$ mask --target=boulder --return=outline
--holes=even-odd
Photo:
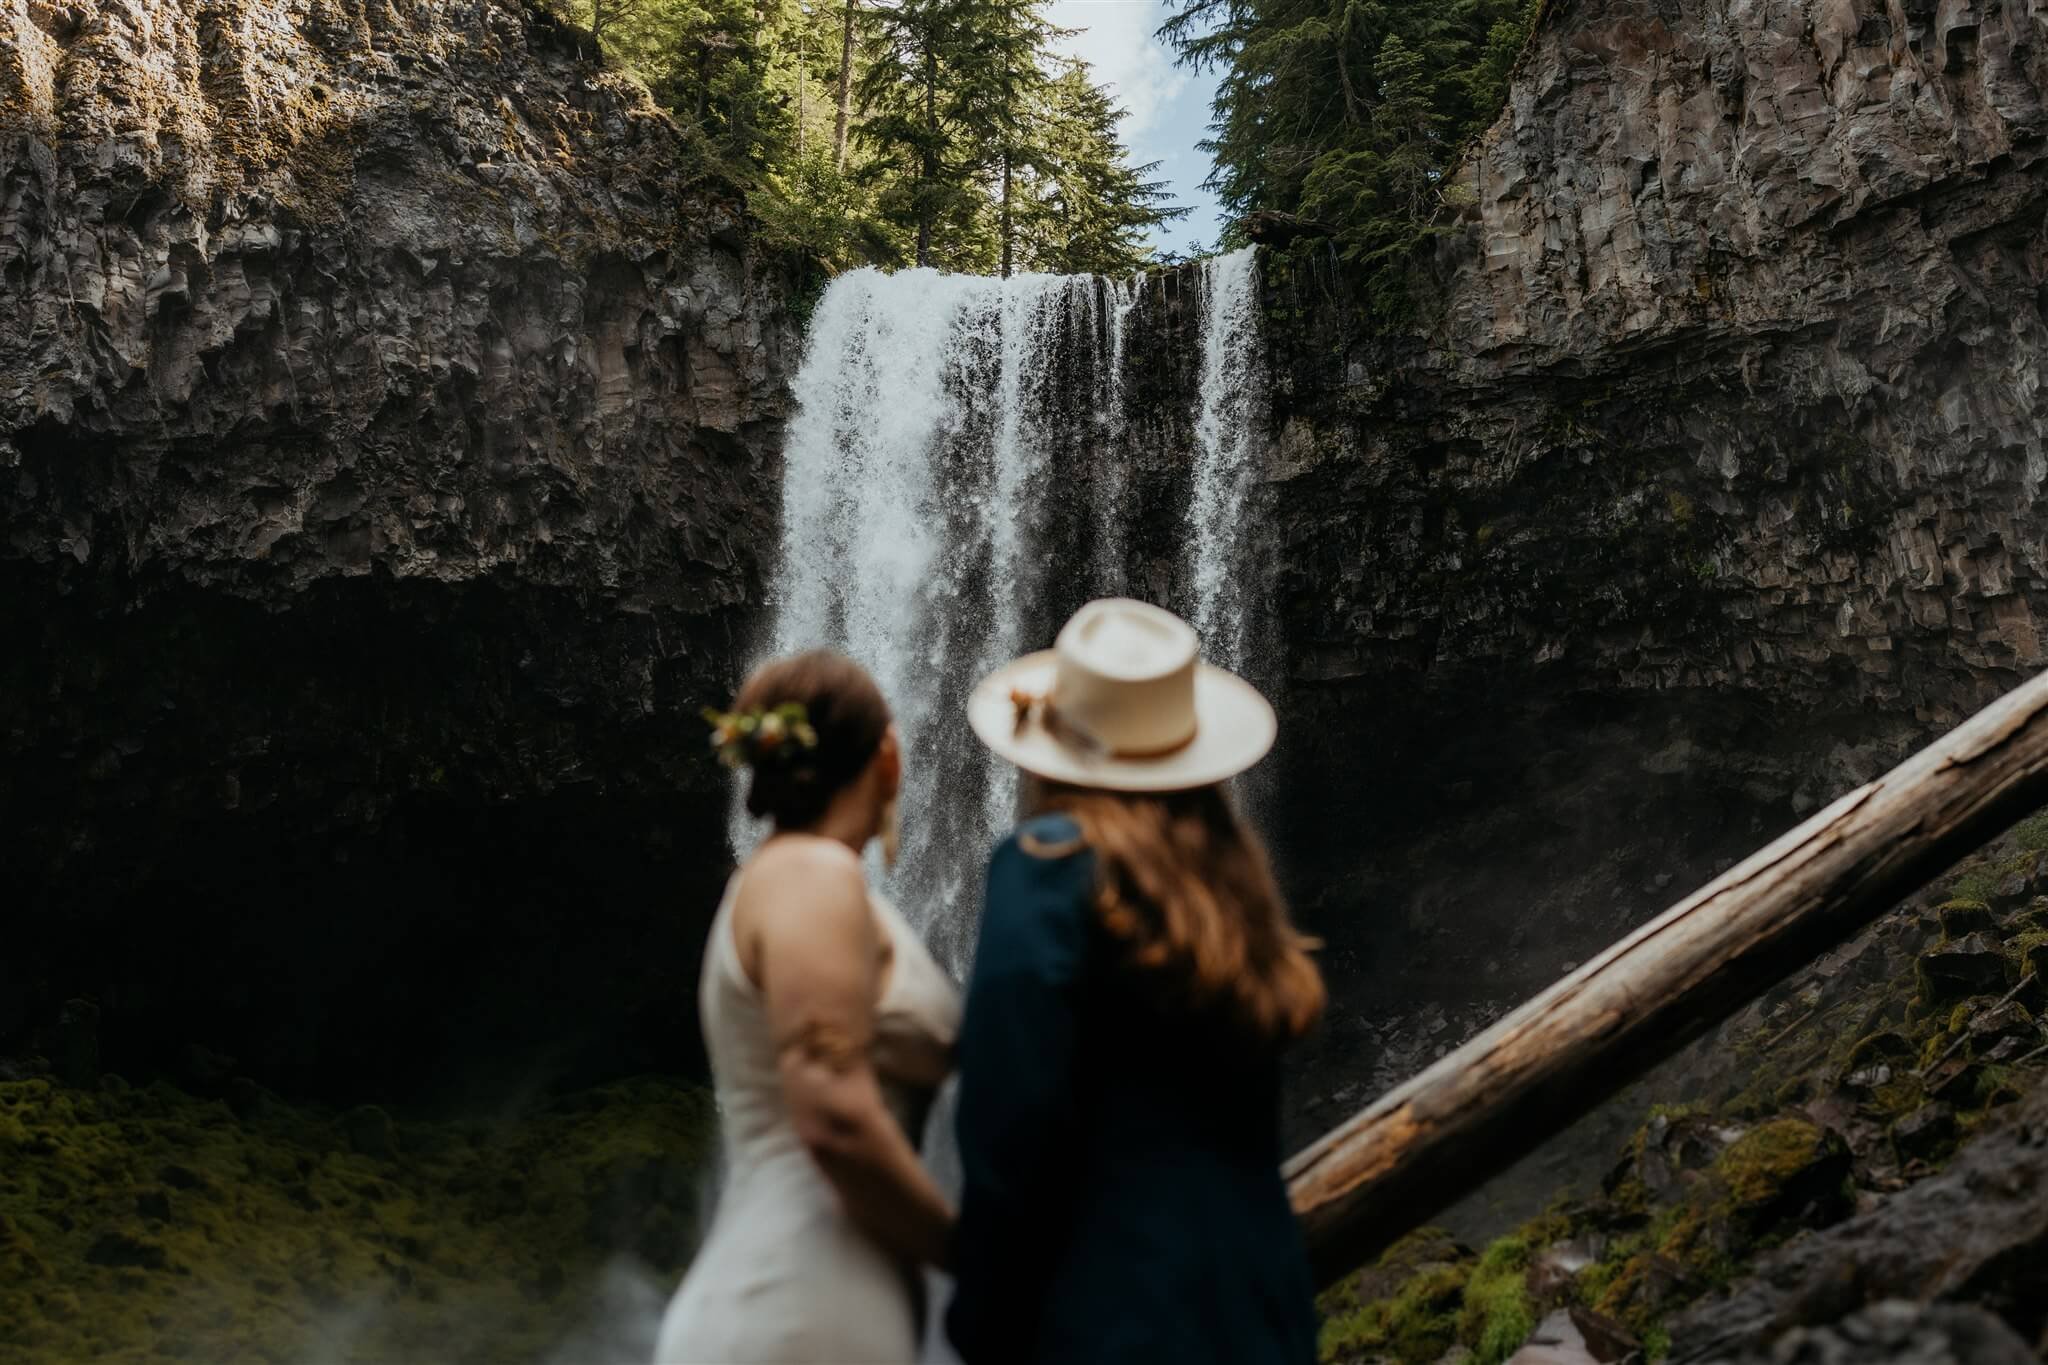
[[[1996,928],[1996,918],[1990,906],[1980,900],[1958,899],[1942,904],[1937,910],[1937,917],[1944,937],[1951,940],[1960,939],[1979,931],[1990,931]]]
[[[1918,960],[1924,998],[1931,1004],[1944,1004],[1986,994],[2002,994],[2006,986],[2006,958],[2001,945],[1988,934],[1979,932],[1940,945],[1921,954]]]
[[[1957,1130],[1956,1116],[1951,1106],[1944,1102],[1932,1102],[1924,1105],[1901,1118],[1892,1126],[1891,1135],[1894,1148],[1902,1162],[1914,1160],[1934,1160],[1953,1143]]]
[[[2041,854],[2033,850],[2018,854],[1998,867],[1992,899],[1998,908],[2009,911],[2025,905],[2040,890],[2042,873]]]
[[[1980,1055],[1987,1053],[2002,1042],[2039,1040],[2041,1033],[2040,1027],[2026,1007],[2016,1000],[2008,1000],[1981,1012],[1971,1018],[1968,1027],[1972,1050]]]
[[[1927,1305],[1897,1298],[1871,1305],[1826,1326],[1796,1327],[1782,1336],[1768,1349],[1717,1359],[1716,1365],[2037,1365],[2037,1358],[2010,1326],[1995,1315],[1973,1306],[1950,1304]]]

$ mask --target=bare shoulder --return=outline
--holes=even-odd
[[[860,859],[851,849],[834,840],[804,836],[783,836],[766,842],[747,863],[734,913],[760,926],[795,912],[816,924],[821,918],[868,921],[866,882]]]

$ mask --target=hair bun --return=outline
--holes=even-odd
[[[890,724],[889,708],[871,677],[852,660],[830,650],[815,650],[765,663],[748,678],[729,712],[705,710],[713,750],[727,766],[751,774],[745,804],[752,815],[773,819],[780,829],[807,828],[821,818],[839,792],[860,776],[879,749]]]

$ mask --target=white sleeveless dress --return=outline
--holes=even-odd
[[[787,1117],[764,1001],[741,964],[730,923],[740,876],[734,875],[713,922],[700,980],[699,1005],[720,1114],[727,1174],[711,1230],[665,1315],[657,1342],[657,1365],[912,1365],[919,1353],[918,1269],[900,1263],[853,1224]],[[885,1099],[915,1143],[934,1092],[948,1068],[961,1010],[958,992],[906,921],[884,898],[869,895],[875,918],[892,940],[893,960],[877,1012],[873,1057]]]

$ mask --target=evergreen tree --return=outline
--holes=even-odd
[[[877,187],[877,206],[910,238],[912,258],[917,265],[974,272],[991,270],[999,256],[998,212],[983,178],[998,156],[995,82],[997,45],[978,27],[985,15],[982,0],[897,0],[867,11],[871,26],[856,94],[862,119],[858,137],[871,154],[862,174]]]
[[[1384,313],[1398,313],[1406,303],[1405,265],[1417,244],[1437,229],[1443,206],[1442,182],[1464,148],[1498,113],[1510,68],[1534,18],[1538,0],[1183,0],[1160,32],[1187,65],[1221,71],[1208,143],[1217,165],[1208,185],[1234,214],[1266,208],[1323,219],[1337,228],[1345,253],[1374,267],[1374,297]]]
[[[999,272],[1006,278],[1014,272],[1018,260],[1019,200],[1024,188],[1020,181],[1046,173],[1051,149],[1050,100],[1053,84],[1050,47],[1065,31],[1055,28],[1043,15],[1044,0],[965,0],[961,5],[964,36],[954,74],[960,91],[961,131],[980,151],[996,202]]]
[[[1143,266],[1151,255],[1146,239],[1152,229],[1186,215],[1188,208],[1171,205],[1164,183],[1152,178],[1158,163],[1131,164],[1118,127],[1125,115],[1079,61],[1064,64],[1058,76],[1048,84],[1042,140],[1032,164],[1039,168],[1026,209],[1022,231],[1032,268],[1061,273],[1126,274]]]
[[[1046,0],[554,0],[590,28],[603,53],[636,69],[727,178],[747,188],[750,205],[774,236],[803,245],[833,266],[905,262],[964,271],[1129,269],[1144,259],[1148,229],[1174,216],[1148,167],[1133,167],[1117,133],[1118,111],[1084,69],[1056,59],[1051,46],[1062,34],[1045,19]]]

